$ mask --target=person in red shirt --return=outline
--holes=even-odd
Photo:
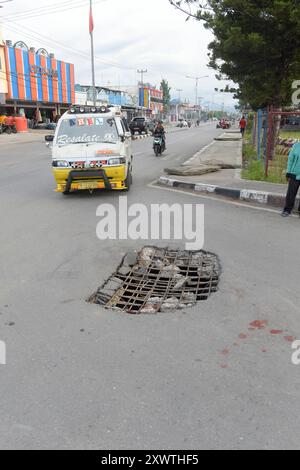
[[[240,121],[240,131],[242,135],[243,136],[244,136],[247,125],[247,121],[246,120],[244,115]]]

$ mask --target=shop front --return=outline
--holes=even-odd
[[[9,115],[20,115],[25,117],[35,123],[43,122],[47,123],[56,121],[59,116],[63,114],[75,100],[75,82],[74,65],[56,59],[54,55],[49,53],[44,49],[36,50],[32,48],[28,48],[25,43],[21,42],[12,45],[11,41],[6,41],[4,48],[6,82],[7,86],[7,92],[5,96],[5,102],[0,103],[0,108],[1,112]]]
[[[163,92],[152,86],[149,83],[148,85],[140,86],[139,91],[139,102],[140,106],[147,109],[150,116],[158,116],[162,115],[164,107],[163,104]]]

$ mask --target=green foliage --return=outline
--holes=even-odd
[[[209,0],[203,5],[203,1],[195,0],[188,0],[176,1],[170,0],[170,3],[188,15],[203,21],[206,28],[211,30],[215,37],[209,46],[209,65],[217,71],[220,78],[230,79],[239,85],[239,89],[235,96],[245,105],[249,104],[255,109],[271,105],[279,107],[291,104],[292,82],[300,77],[300,2],[295,0]]]
[[[260,181],[272,183],[277,183],[285,184],[286,180],[285,173],[286,175],[287,157],[288,156],[276,155],[274,161],[270,162],[269,171],[268,177],[265,176],[265,167],[263,159],[258,160],[256,151],[253,146],[249,143],[245,143],[243,149],[243,163],[242,178],[250,180]]]
[[[163,92],[163,96],[164,112],[166,114],[168,114],[170,108],[171,94],[171,88],[167,80],[163,79],[161,83],[161,87],[160,87]]]

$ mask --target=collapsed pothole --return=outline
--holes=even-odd
[[[117,309],[132,314],[153,314],[192,307],[199,301],[207,300],[211,294],[217,291],[218,287],[221,269],[218,257],[214,254],[203,251],[194,252],[150,247],[144,247],[139,254],[131,253],[126,255],[116,273],[107,280],[91,298],[91,302],[102,305],[110,309]]]

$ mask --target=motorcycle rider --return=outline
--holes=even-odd
[[[162,141],[163,149],[166,150],[166,139],[165,130],[162,121],[158,121],[158,123],[155,128],[154,131],[154,136],[161,137],[162,139]]]

